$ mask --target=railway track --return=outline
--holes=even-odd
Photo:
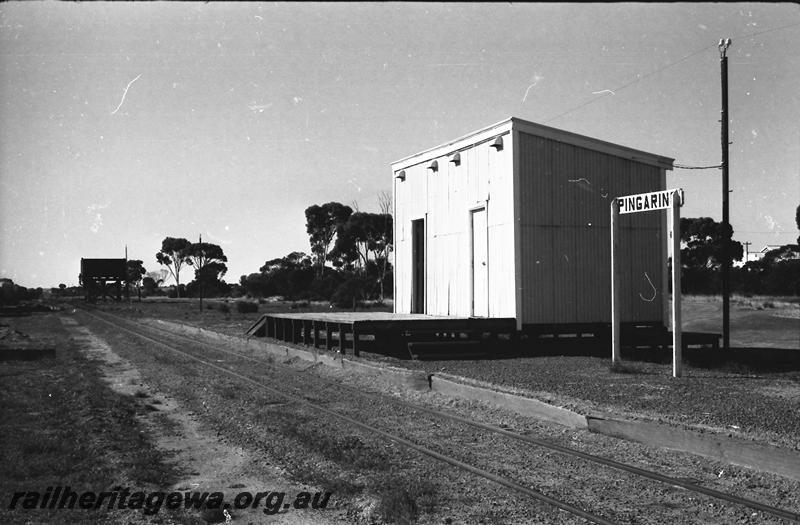
[[[332,417],[411,450],[465,471],[594,523],[614,523],[606,518],[577,506],[546,495],[523,484],[447,454],[419,444],[413,440],[356,418],[341,411],[332,410],[321,403],[309,399],[304,388],[293,387],[293,393],[266,385],[263,377],[253,377],[181,349],[177,346],[189,344],[250,363],[257,363],[261,371],[269,370],[298,380],[301,385],[307,385],[310,375],[291,367],[223,348],[205,341],[149,325],[145,325],[105,312],[85,312],[96,319],[137,338],[159,346],[252,386]],[[386,401],[413,413],[422,413],[439,420],[447,420],[453,424],[470,427],[500,437],[530,445],[571,458],[625,473],[629,475],[759,511],[781,519],[800,523],[800,514],[728,493],[698,485],[694,482],[672,477],[518,433],[462,417],[453,413],[412,403],[382,395],[381,402]],[[314,375],[316,381],[326,382],[328,388],[351,395],[367,396],[363,390]]]

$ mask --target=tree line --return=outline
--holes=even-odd
[[[184,238],[166,237],[154,258],[161,267],[159,272],[147,272],[141,260],[128,260],[128,284],[140,294],[153,295],[163,293],[161,287],[170,276],[176,285],[167,292],[173,297],[215,297],[226,296],[237,297],[245,295],[255,298],[278,296],[291,300],[327,300],[343,306],[354,306],[362,301],[371,300],[381,302],[392,295],[393,273],[390,261],[392,249],[392,235],[391,196],[383,194],[379,196],[380,213],[363,212],[338,202],[310,206],[305,210],[306,228],[309,239],[310,252],[293,252],[281,257],[265,261],[257,273],[242,275],[237,284],[228,284],[221,279],[227,272],[227,257],[220,246],[210,243],[193,243]],[[181,273],[188,265],[194,269],[194,280],[185,285],[180,282]]]
[[[733,239],[733,229],[709,218],[682,218],[680,222],[682,245],[681,254],[682,292],[692,294],[721,294],[721,267],[726,256],[732,261],[741,261],[745,253],[742,243]],[[797,244],[785,244],[767,252],[758,260],[746,261],[741,267],[731,267],[731,291],[743,294],[784,295],[800,295],[800,235]],[[800,205],[796,212],[797,227],[800,231]]]
[[[221,279],[228,271],[226,263],[228,259],[220,245],[200,241],[193,243],[184,238],[166,237],[162,242],[161,249],[155,255],[156,261],[165,269],[161,273],[155,272],[147,273],[140,260],[128,260],[129,282],[137,284],[141,281],[146,293],[154,293],[170,274],[175,279],[174,297],[217,296],[224,296],[230,294],[230,286]],[[180,284],[180,272],[186,265],[194,268],[194,279],[186,285]]]
[[[311,253],[293,252],[283,257],[269,260],[255,273],[241,276],[239,283],[243,292],[252,297],[282,296],[289,299],[328,300],[340,306],[354,306],[361,301],[370,300],[382,301],[392,294],[393,274],[390,258],[393,247],[392,233],[393,225],[390,210],[390,197],[384,193],[379,199],[381,212],[377,213],[361,212],[341,203],[335,202],[309,206],[305,211],[306,226]]]

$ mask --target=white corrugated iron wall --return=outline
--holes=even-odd
[[[515,315],[514,284],[513,181],[510,140],[506,133],[506,149],[497,151],[486,142],[460,149],[460,165],[451,162],[453,151],[437,156],[437,151],[418,164],[405,168],[405,181],[395,180],[395,313],[411,312],[411,266],[412,262],[411,221],[426,217],[426,313],[434,315],[468,316],[472,315],[471,278],[471,244],[470,211],[485,205],[487,212],[489,261],[489,315],[493,317],[511,317]],[[438,163],[438,172],[427,169],[433,159]]]
[[[610,322],[610,202],[613,197],[662,189],[660,168],[521,132],[518,136],[521,202],[522,318],[523,324],[546,323]],[[623,321],[661,321],[663,317],[662,282],[663,240],[659,212],[626,215],[622,217],[623,301]]]
[[[395,192],[394,198],[395,206],[394,231],[395,247],[394,253],[395,259],[394,275],[395,285],[394,311],[398,313],[411,313],[412,259],[412,238],[411,221],[424,218],[426,213],[426,195],[427,177],[425,165],[417,165],[405,169],[405,181],[394,178]]]
[[[448,156],[438,157],[439,173],[429,172],[428,245],[428,313],[438,315],[469,316],[471,312],[470,295],[470,251],[469,208],[477,203],[485,202],[485,192],[481,191],[481,180],[487,177],[485,154],[478,148],[470,148],[460,152],[461,162],[457,167]]]
[[[488,194],[488,224],[489,234],[488,238],[489,266],[489,317],[516,317],[514,208],[513,146],[510,133],[503,137],[504,145],[502,150],[496,150],[487,144],[483,145],[488,154],[488,171],[490,175],[487,188]]]
[[[439,156],[436,160],[438,164],[438,171],[427,170],[428,186],[426,265],[426,313],[436,315],[447,315],[449,287],[449,269],[447,263],[446,251],[447,237],[452,233],[448,231],[447,214],[449,197],[447,189],[448,158]]]

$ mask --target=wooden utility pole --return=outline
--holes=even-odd
[[[203,285],[201,272],[198,271],[196,274],[197,276],[196,278],[198,282],[200,291],[200,298],[199,305],[201,315],[203,312]],[[202,236],[203,235],[199,234],[199,240],[200,248],[202,251]]]
[[[729,138],[728,93],[727,50],[731,44],[731,39],[721,40],[718,44],[721,62],[721,95],[722,99],[721,122],[722,170],[722,225],[725,232],[729,231],[730,227],[729,220]],[[727,350],[730,345],[730,277],[731,259],[729,251],[729,239],[726,238],[723,249],[722,274],[723,324],[723,348]]]

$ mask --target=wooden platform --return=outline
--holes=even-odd
[[[611,334],[611,326],[607,323],[585,323],[581,324],[547,324],[524,326],[521,335],[524,340],[532,340],[534,344],[563,343],[569,343],[606,344],[610,342]],[[635,323],[623,323],[621,327],[622,346],[626,348],[669,348],[672,344],[672,333],[662,325],[654,323],[644,325]],[[698,347],[708,347],[719,350],[721,334],[682,331],[682,344],[683,348]]]
[[[289,313],[265,314],[245,332],[248,337],[269,337],[297,344],[302,344],[330,350],[336,346],[342,354],[349,348],[357,356],[363,348],[386,354],[409,355],[409,349],[417,345],[447,345],[468,348],[485,339],[495,339],[501,334],[513,334],[516,329],[515,318],[482,318],[439,316],[419,314],[396,314],[385,312],[324,312],[320,313]]]
[[[405,358],[474,357],[513,351],[520,352],[526,348],[533,354],[556,350],[563,353],[567,350],[578,351],[587,346],[605,351],[605,346],[610,340],[610,325],[601,323],[527,326],[519,333],[514,318],[479,318],[425,315],[421,314],[395,314],[387,312],[322,312],[318,313],[281,313],[265,314],[247,330],[246,337],[267,337],[293,343],[346,353],[349,348],[355,356],[362,350]],[[622,335],[623,347],[633,349],[665,349],[671,347],[671,333],[662,326],[645,326],[623,325]],[[684,332],[682,340],[685,349],[694,346],[719,348],[720,334]],[[500,340],[521,344],[496,345]]]

